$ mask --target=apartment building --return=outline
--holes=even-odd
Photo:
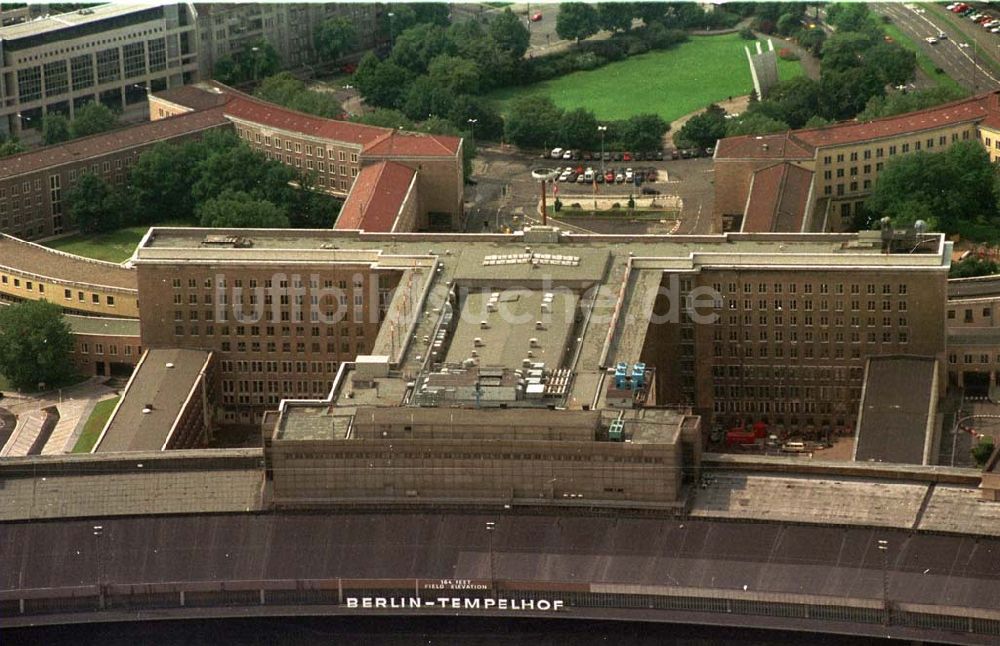
[[[3,67],[0,88],[0,136],[19,137],[30,143],[39,140],[42,117],[49,112],[58,112],[72,118],[78,109],[89,102],[99,102],[123,114],[126,119],[140,120],[147,112],[147,94],[193,82],[198,74],[197,46],[194,16],[190,4],[176,3],[163,5],[111,4],[82,8],[74,11],[0,27],[0,63]]]
[[[317,62],[314,47],[314,31],[325,19],[337,16],[349,19],[358,34],[357,51],[363,51],[374,47],[378,19],[383,7],[375,3],[195,3],[194,8],[198,28],[199,72],[201,79],[211,78],[214,67],[219,61],[244,52],[248,46],[263,40],[274,47],[285,68],[297,68]]]
[[[888,161],[898,156],[916,152],[940,152],[960,141],[980,141],[995,161],[1000,155],[1000,93],[994,92],[919,111],[866,122],[849,121],[818,128],[803,129],[768,135],[730,137],[719,140],[714,156],[715,186],[714,223],[718,230],[742,230],[748,232],[818,232],[847,230]],[[779,173],[778,168],[793,166],[797,171]]]

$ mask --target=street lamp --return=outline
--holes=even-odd
[[[466,120],[468,121],[467,122],[470,126],[473,133],[474,135],[475,125],[477,122],[478,124],[478,119],[476,118],[470,118]]]
[[[485,525],[489,540],[489,563],[490,587],[493,597],[496,598],[497,594],[495,577],[494,558],[493,537],[496,527],[496,523],[493,521],[488,521]]]
[[[884,612],[883,621],[884,625],[888,626],[891,622],[889,601],[888,596],[888,550],[889,544],[887,540],[877,540],[878,549],[881,553],[882,559],[882,585],[883,607]]]
[[[258,53],[260,50],[260,48],[256,46],[252,46],[251,51],[253,56],[253,60],[254,82],[256,83],[258,79]]]
[[[600,133],[601,139],[601,169],[603,175],[605,171],[604,158],[604,143],[605,133],[608,129],[607,126],[601,125],[597,126],[597,128]]]
[[[395,14],[392,12],[388,12],[387,17],[389,18],[390,36],[390,50],[394,45],[394,24],[393,19]]]

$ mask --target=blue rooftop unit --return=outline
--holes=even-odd
[[[621,389],[626,388],[627,376],[628,367],[626,363],[622,362],[617,364],[614,375],[616,388]]]
[[[645,383],[645,375],[646,367],[645,363],[640,362],[635,364],[634,363],[632,374],[632,384],[634,389],[640,389],[644,387]]]

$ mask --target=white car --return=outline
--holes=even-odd
[[[566,182],[569,176],[571,171],[567,170],[564,170],[560,175],[558,179],[558,181],[562,182]]]
[[[568,150],[565,150],[562,156],[563,161],[564,160],[571,160],[573,155],[572,150],[566,149]]]
[[[929,44],[933,45],[938,43],[938,39],[937,38],[932,36],[927,36],[924,40]]]
[[[553,159],[558,159],[562,158],[563,153],[563,149],[561,147],[557,147],[551,151],[550,156]]]
[[[583,176],[584,177],[584,181],[589,182],[593,182],[594,178],[594,170],[591,168],[587,168]]]
[[[627,168],[625,172],[625,180],[629,182],[632,182],[634,178],[634,172],[632,168]]]

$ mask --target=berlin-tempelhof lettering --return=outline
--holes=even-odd
[[[345,607],[352,609],[431,609],[466,610],[534,611],[551,612],[563,610],[564,606],[563,600],[533,599],[439,597],[432,599],[425,599],[418,597],[345,597]]]

